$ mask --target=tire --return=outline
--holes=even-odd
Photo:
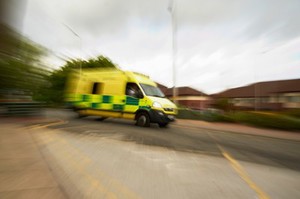
[[[166,128],[168,125],[168,123],[158,123],[159,127],[162,128]]]
[[[77,117],[78,119],[83,118],[88,116],[82,114],[78,112],[76,113],[78,114]]]
[[[96,119],[98,121],[102,121],[108,118],[109,117],[100,117]]]
[[[88,116],[81,113],[80,114],[80,110],[78,109],[74,111],[77,113],[77,117],[78,119],[83,118]]]
[[[145,127],[149,127],[150,125],[150,118],[148,114],[149,113],[143,112],[142,112],[138,114],[136,118],[136,125],[138,126]]]

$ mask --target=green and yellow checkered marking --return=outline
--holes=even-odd
[[[102,95],[82,94],[78,94],[76,95],[71,95],[67,96],[67,101],[72,103],[75,106],[83,108],[88,108],[102,110],[113,111],[117,111],[133,113],[140,109],[144,109],[148,110],[151,108],[146,104],[144,99],[140,99],[128,96],[122,96]]]

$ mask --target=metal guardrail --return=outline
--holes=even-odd
[[[0,115],[3,116],[23,116],[40,115],[42,110],[45,106],[45,104],[40,102],[0,102]]]

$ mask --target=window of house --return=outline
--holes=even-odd
[[[300,96],[288,96],[288,102],[300,102]]]

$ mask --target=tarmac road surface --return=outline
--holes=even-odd
[[[140,198],[153,199],[160,198],[164,199],[201,198],[280,198],[285,199],[300,198],[300,141],[295,141],[211,130],[181,125],[174,123],[168,128],[158,128],[156,124],[147,129],[135,126],[133,121],[114,119],[109,119],[102,121],[97,121],[95,117],[89,117],[77,120],[72,112],[61,110],[47,111],[47,118],[57,118],[56,122],[33,125],[29,127],[54,176],[60,184],[66,194],[71,198]]]

